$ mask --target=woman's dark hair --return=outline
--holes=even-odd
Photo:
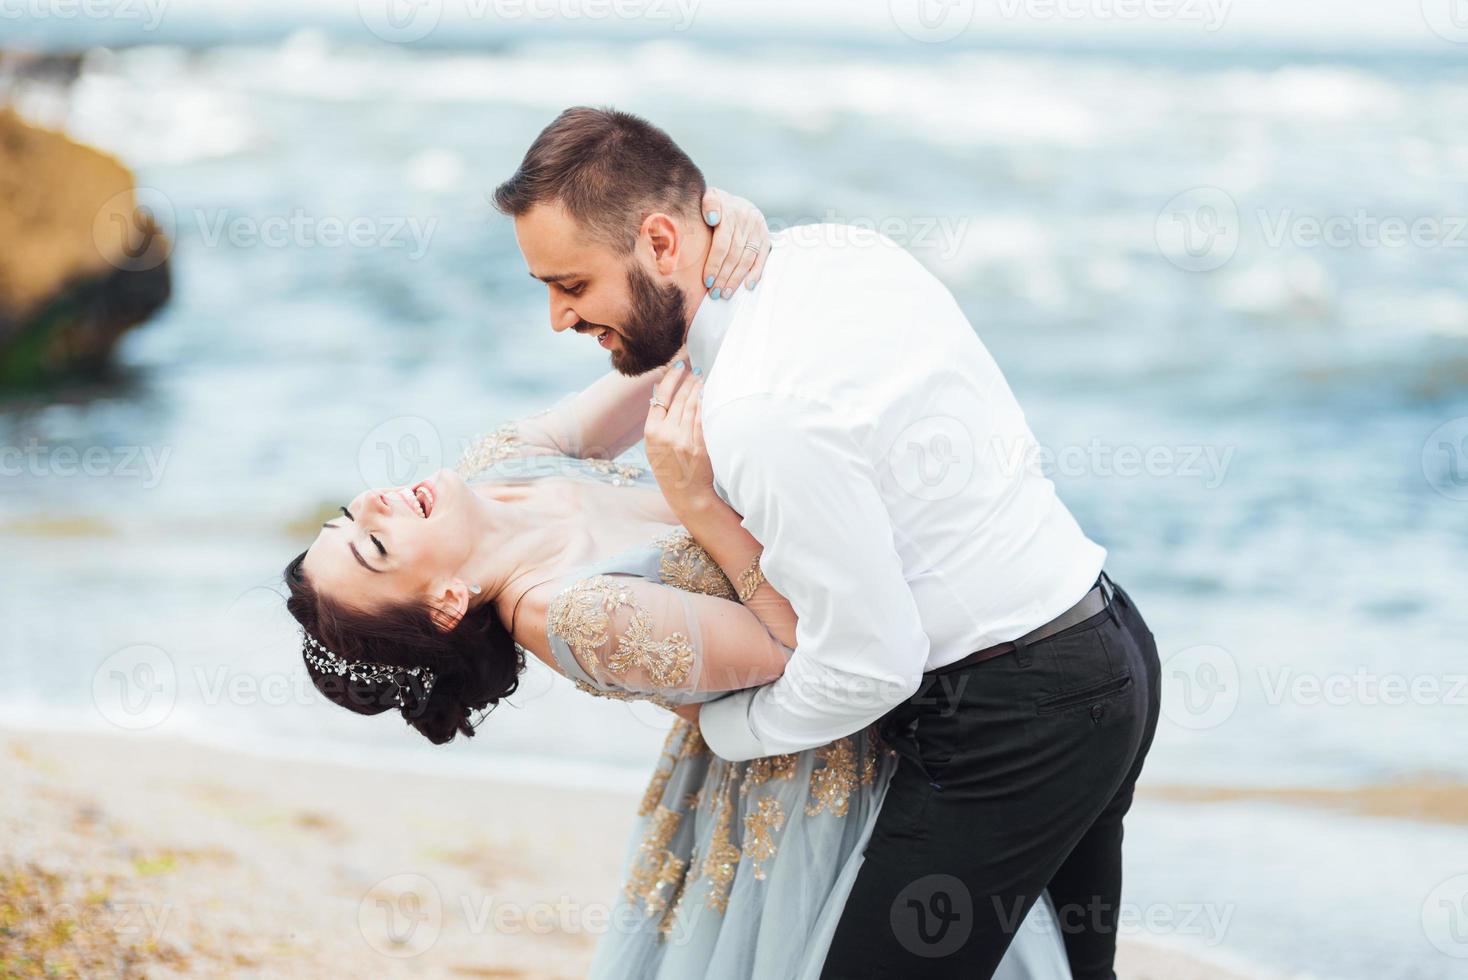
[[[516,691],[525,660],[489,602],[469,609],[453,629],[440,629],[428,605],[402,605],[371,613],[357,611],[317,591],[303,571],[304,552],[289,563],[283,575],[289,592],[287,608],[304,629],[337,657],[352,663],[371,662],[407,668],[427,667],[434,678],[427,698],[421,678],[403,672],[395,680],[371,683],[316,669],[308,660],[305,665],[317,689],[331,702],[360,714],[372,716],[397,707],[405,721],[435,744],[450,742],[458,733],[472,738],[471,712],[487,710]],[[303,659],[309,647],[303,642]]]

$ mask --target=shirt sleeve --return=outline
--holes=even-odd
[[[848,426],[828,407],[790,396],[755,395],[721,405],[705,418],[705,438],[718,480],[749,531],[765,547],[760,561],[767,580],[790,601],[798,617],[795,649],[783,675],[772,684],[711,702],[702,708],[700,726],[706,742],[718,756],[735,761],[805,750],[853,733],[888,712],[918,689],[930,646],[897,551],[890,517],[879,493],[876,472]]]

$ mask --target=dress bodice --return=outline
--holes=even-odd
[[[546,639],[558,669],[582,690],[597,696],[626,700],[648,700],[666,707],[710,700],[728,692],[696,689],[701,647],[697,621],[691,605],[678,599],[678,593],[697,593],[737,601],[737,593],[721,569],[684,527],[670,526],[643,542],[575,567],[561,576],[546,614]],[[524,445],[517,423],[508,423],[469,446],[457,470],[471,485],[489,481],[517,481],[561,477],[612,485],[657,490],[656,480],[647,466],[616,460],[579,458]]]

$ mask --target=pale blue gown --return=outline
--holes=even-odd
[[[898,759],[875,735],[875,726],[823,746],[791,754],[732,764],[712,754],[693,725],[671,715],[671,728],[640,803],[608,929],[597,945],[589,976],[601,980],[775,980],[817,978]],[[682,527],[673,524],[647,541],[575,568],[563,578],[547,613],[547,639],[559,671],[591,695],[672,706],[710,700],[729,692],[699,689],[703,634],[686,594],[697,592],[737,602],[736,592],[720,568]],[[553,409],[499,428],[470,447],[458,469],[470,482],[565,477],[657,492],[652,472],[635,462],[576,458]],[[1007,980],[1070,980],[1062,942],[1047,902],[1033,908],[995,976]]]

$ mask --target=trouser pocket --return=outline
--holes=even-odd
[[[1133,680],[1129,672],[1109,679],[1072,690],[1041,698],[1035,703],[1036,711],[1040,714],[1050,714],[1081,706],[1100,704],[1124,694],[1131,689]]]

